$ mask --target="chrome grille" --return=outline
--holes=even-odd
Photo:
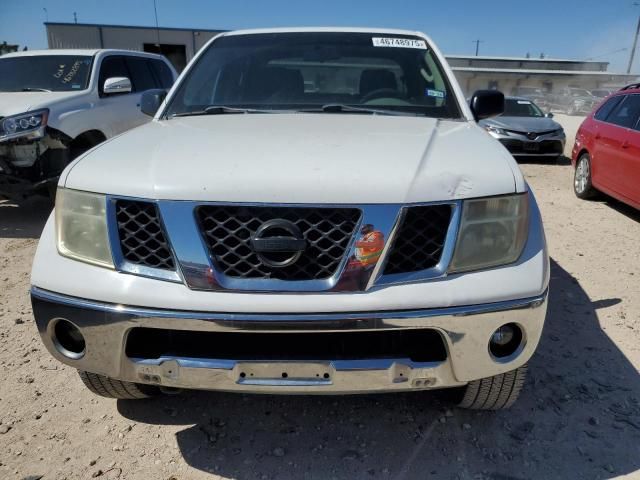
[[[161,224],[157,207],[153,202],[118,200],[115,205],[116,218],[121,249],[123,257],[129,262],[148,267],[170,270],[175,270],[175,263],[163,228]]]
[[[344,208],[224,206],[206,205],[196,208],[196,214],[202,234],[211,256],[218,270],[229,277],[275,279],[294,281],[327,279],[335,274],[347,250],[361,216],[360,209]],[[266,222],[275,219],[289,220],[299,228],[306,243],[306,249],[294,264],[283,267],[274,267],[264,264],[252,248],[251,239],[259,228]]]
[[[419,206],[407,208],[402,222],[395,235],[393,243],[389,251],[387,262],[383,274],[408,273],[433,268],[440,262],[452,213],[452,205],[431,205],[429,206]]]

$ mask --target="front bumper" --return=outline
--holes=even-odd
[[[60,174],[71,159],[71,154],[67,144],[60,139],[51,136],[43,130],[36,138],[24,137],[0,141],[0,197],[6,197],[12,199],[22,199],[38,193],[47,193],[56,186]]]
[[[127,381],[179,388],[264,393],[298,393],[335,394],[416,390],[461,386],[473,380],[506,372],[522,366],[533,354],[541,336],[547,306],[547,292],[531,298],[465,306],[404,311],[310,314],[247,314],[177,311],[132,307],[76,298],[33,287],[31,292],[34,313],[39,332],[46,347],[53,356],[64,363],[79,369]],[[309,332],[320,335],[329,332],[372,332],[425,329],[433,330],[440,336],[446,350],[446,358],[436,361],[413,361],[409,358],[301,359],[262,360],[258,358],[216,358],[216,349],[211,347],[209,356],[174,355],[169,351],[152,358],[142,358],[127,355],[127,340],[132,329],[140,327],[175,331],[208,332],[227,332],[240,336],[246,333],[264,333],[268,336],[296,332]],[[515,323],[523,331],[522,342],[510,356],[498,359],[490,354],[488,346],[492,333],[505,323]],[[82,333],[86,344],[84,352],[79,358],[71,358],[55,337],[55,325],[61,318],[72,322]]]
[[[563,154],[566,142],[566,138],[564,134],[560,135],[548,135],[540,136],[532,140],[525,135],[521,135],[513,133],[506,135],[491,133],[491,135],[499,141],[512,155],[520,157],[532,156],[539,157],[544,156],[557,157]]]

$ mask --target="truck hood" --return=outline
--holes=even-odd
[[[550,118],[544,117],[515,117],[501,116],[490,120],[480,121],[481,125],[490,125],[505,129],[522,132],[541,132],[555,130],[562,128],[560,124]]]
[[[309,114],[283,113],[279,114],[234,114],[187,117],[152,122],[108,141],[68,167],[60,182],[69,188],[126,196],[162,199],[232,202],[316,203],[402,203],[434,201],[504,194],[525,189],[524,180],[514,160],[502,146],[474,123],[463,121],[447,121],[421,117],[314,113]]]
[[[77,92],[73,91],[71,92],[0,92],[0,117],[4,117],[27,112],[33,110],[49,107],[52,103],[71,98],[75,96],[81,95],[86,92]]]

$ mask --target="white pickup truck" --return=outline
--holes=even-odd
[[[140,112],[140,98],[143,92],[151,89],[168,90],[176,79],[176,71],[163,56],[139,52],[112,50],[44,50],[13,53],[0,57],[0,197],[19,198],[42,192],[54,194],[59,175],[73,159],[106,139],[145,123],[150,119]]]
[[[259,393],[328,394],[451,388],[461,407],[496,410],[510,406],[521,392],[528,362],[541,336],[547,305],[549,263],[541,217],[533,194],[511,155],[476,122],[503,112],[504,96],[496,91],[476,91],[468,105],[447,63],[432,42],[421,33],[400,30],[307,28],[241,31],[220,34],[201,50],[166,97],[150,92],[142,97],[142,110],[155,116],[153,122],[111,140],[77,160],[61,174],[54,213],[45,226],[33,265],[31,294],[35,319],[44,344],[55,358],[78,369],[87,388],[102,396],[133,399],[179,389],[203,389]]]

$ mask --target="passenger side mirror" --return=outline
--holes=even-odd
[[[548,118],[554,118],[554,114],[550,112],[549,112],[547,113],[546,113],[545,117]]]
[[[166,97],[167,91],[163,89],[152,89],[144,92],[141,97],[140,106],[141,111],[145,114],[153,117]]]
[[[495,90],[479,90],[474,93],[470,101],[470,107],[476,121],[497,116],[504,113],[504,104],[505,102],[503,93]]]
[[[103,93],[106,95],[129,93],[132,91],[132,85],[130,79],[126,77],[112,77],[106,79],[104,83],[103,89]]]

